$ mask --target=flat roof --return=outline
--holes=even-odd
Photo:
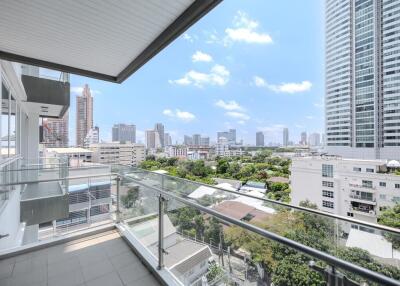
[[[122,82],[223,0],[155,0],[107,1],[103,0],[95,1],[80,1],[22,0],[18,1],[6,0],[0,2],[0,58],[6,60],[28,64],[118,83]]]
[[[94,153],[91,150],[78,147],[70,147],[66,148],[46,148],[47,152],[52,152],[60,154],[66,154],[83,153]]]

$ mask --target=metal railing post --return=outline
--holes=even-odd
[[[120,187],[121,177],[118,175],[116,178],[116,189],[117,193],[116,204],[116,222],[119,223],[120,221]]]
[[[159,203],[158,214],[159,218],[158,227],[158,265],[157,269],[160,270],[164,267],[164,217],[164,198],[160,193],[159,198]]]

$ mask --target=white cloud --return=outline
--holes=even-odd
[[[232,111],[236,110],[237,111],[243,111],[244,109],[243,107],[239,105],[236,101],[233,100],[229,101],[226,102],[222,100],[218,100],[215,104],[216,106],[222,108],[226,110]]]
[[[225,115],[226,115],[233,118],[238,119],[243,121],[251,119],[249,118],[251,117],[246,114],[241,112],[232,111],[228,111],[230,112],[226,112]]]
[[[178,109],[174,109],[176,110],[174,111],[170,109],[165,109],[163,112],[163,114],[169,117],[171,117],[179,119],[185,122],[189,122],[195,119],[196,117],[195,115],[191,113],[186,111],[182,111]]]
[[[299,83],[282,83],[277,85],[275,84],[271,84],[267,83],[264,79],[258,76],[254,76],[253,79],[253,84],[258,87],[265,87],[274,92],[279,93],[288,93],[292,94],[295,93],[304,92],[310,90],[312,86],[312,83],[308,81],[303,81]]]
[[[172,116],[170,117],[174,116],[174,115],[173,111],[169,109],[165,109],[163,112],[163,114],[167,116]]]
[[[206,53],[204,53],[200,51],[196,51],[196,53],[192,55],[192,61],[195,62],[209,62],[213,61],[213,60],[212,56]]]
[[[191,70],[185,74],[182,78],[175,80],[169,80],[169,84],[188,85],[193,85],[197,87],[203,87],[206,85],[215,85],[222,86],[226,85],[229,80],[230,74],[229,70],[227,70],[225,66],[220,65],[216,64],[211,69],[209,73],[204,73],[193,70]]]
[[[225,29],[226,36],[225,39],[225,44],[232,42],[240,42],[262,44],[268,44],[273,42],[271,36],[265,33],[260,32],[256,31],[259,26],[258,22],[254,20],[249,18],[247,14],[241,11],[238,11],[234,19],[233,23],[233,27]]]
[[[310,115],[306,116],[306,120],[307,119],[311,120],[314,119],[314,116]]]
[[[195,42],[194,41],[194,38],[190,35],[188,33],[184,33],[182,36],[182,38],[190,42],[191,43]]]
[[[258,87],[263,87],[267,86],[266,81],[262,78],[258,76],[254,76],[253,79],[254,84]]]

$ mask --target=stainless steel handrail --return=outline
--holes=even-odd
[[[57,168],[53,168],[49,167],[50,168],[28,168],[18,169],[4,170],[0,170],[0,173],[5,172],[3,173],[10,172],[26,171],[45,170],[58,170]],[[94,165],[92,166],[84,166],[80,167],[74,166],[76,167],[69,166],[68,169],[71,170],[78,170],[93,169],[97,169],[106,167],[110,167],[106,165]],[[58,164],[57,162],[56,166],[61,166],[64,164]],[[54,165],[52,164],[47,164],[50,165]]]
[[[290,247],[296,250],[328,263],[328,264],[359,275],[369,280],[386,285],[400,286],[400,281],[395,280],[386,276],[348,262],[331,255],[302,244],[253,225],[246,223],[242,221],[225,215],[210,208],[201,205],[183,198],[172,193],[153,186],[147,185],[136,179],[128,176],[123,176],[144,187],[151,189],[165,196],[197,209],[220,219],[224,221],[238,226],[272,240]]]
[[[278,205],[315,214],[334,219],[336,219],[376,229],[393,233],[400,235],[400,229],[398,229],[382,225],[372,223],[363,221],[348,217],[338,215],[330,213],[304,207],[294,205],[286,203],[265,198],[256,197],[248,194],[236,191],[228,190],[215,186],[195,181],[193,181],[183,178],[175,177],[170,175],[157,173],[145,170],[137,169],[140,171],[134,171],[129,173],[143,173],[143,172],[166,177],[176,180],[178,180],[211,188],[238,195],[249,197],[276,205]]]
[[[81,176],[77,176],[60,178],[48,179],[38,180],[26,181],[16,182],[12,183],[0,184],[0,187],[18,185],[30,184],[39,183],[50,182],[67,180],[82,179],[100,177],[102,177],[115,176],[119,174],[111,173],[105,173],[103,174],[97,174]]]

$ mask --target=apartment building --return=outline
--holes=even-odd
[[[225,137],[221,137],[215,147],[215,154],[216,156],[227,157],[242,156],[244,153],[243,149],[240,147],[236,146],[232,146],[229,142]]]
[[[117,124],[114,124],[112,128],[112,141],[114,142],[118,141],[122,143],[127,142],[136,143],[136,126],[132,124],[126,124],[121,123]]]
[[[165,152],[169,158],[170,157],[185,158],[186,160],[188,153],[188,148],[185,146],[166,146],[165,148]]]
[[[382,210],[387,207],[391,207],[400,202],[400,175],[394,174],[395,170],[399,169],[400,165],[397,161],[375,160],[347,159],[335,156],[319,156],[317,157],[296,157],[292,159],[291,174],[290,179],[292,192],[291,196],[293,204],[298,205],[302,201],[308,200],[317,205],[321,210],[340,215],[347,216],[370,222],[377,222],[377,218]]]
[[[83,89],[81,95],[76,97],[76,145],[81,147],[84,146],[84,141],[90,129],[93,128],[93,98],[89,86],[86,84]]]
[[[397,22],[399,1],[389,0],[375,1],[333,0],[327,0],[325,8],[326,39],[325,62],[325,71],[326,85],[325,90],[326,146],[329,153],[346,157],[368,159],[400,159],[400,153],[398,149],[400,145],[400,129],[399,110],[400,99],[398,95],[400,84],[400,60],[398,56],[400,49],[400,26]]]
[[[85,137],[84,142],[84,147],[86,148],[90,146],[91,144],[95,144],[99,143],[100,137],[99,131],[99,127],[96,126],[96,127],[90,129]]]
[[[256,135],[256,146],[264,146],[264,136],[263,132],[257,132]]]
[[[145,146],[141,144],[131,143],[125,143],[114,142],[110,143],[105,143],[93,144],[88,147],[93,153],[92,158],[92,162],[96,163],[109,164],[117,164],[135,166],[139,165],[143,161],[145,160]]]
[[[43,138],[42,142],[46,147],[55,148],[64,147],[68,147],[69,143],[69,112],[67,111],[62,118],[47,118],[43,120]]]
[[[154,130],[146,130],[145,132],[146,148],[149,149],[156,149],[161,148],[161,146],[160,137],[158,132]]]

